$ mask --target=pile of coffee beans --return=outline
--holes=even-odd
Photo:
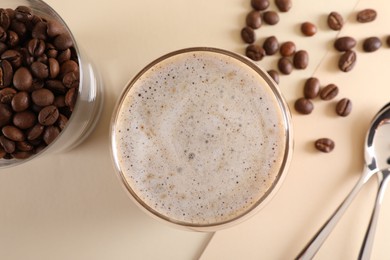
[[[0,8],[0,159],[24,159],[41,151],[55,139],[65,127],[76,103],[79,84],[79,70],[78,59],[72,38],[64,26],[55,20],[51,20],[35,15],[28,6],[20,6],[14,9],[6,8]]]
[[[276,25],[279,21],[278,12],[265,10],[270,6],[269,0],[251,0],[252,9],[247,16],[246,25],[241,31],[241,35],[244,42],[249,44],[246,49],[246,56],[255,61],[261,61],[264,57],[280,53],[280,57],[277,63],[277,70],[272,68],[267,71],[277,84],[279,81],[279,73],[286,75],[291,74],[294,69],[305,69],[309,63],[309,55],[307,51],[303,50],[298,50],[294,42],[290,41],[280,43],[275,35],[265,38],[262,45],[256,43],[256,30],[261,27],[263,21],[270,25]],[[298,97],[294,104],[295,110],[299,113],[305,115],[311,114],[314,109],[314,101],[318,96],[320,100],[328,101],[335,99],[339,92],[339,87],[331,83],[321,87],[320,82],[317,78],[312,77],[306,80],[302,97]],[[341,72],[349,72],[355,67],[358,55],[355,49],[357,45],[357,40],[350,36],[345,36],[335,39],[333,44],[336,51],[340,53],[337,66]],[[335,114],[342,117],[348,116],[352,110],[352,101],[347,98],[343,98],[335,103],[330,103],[334,106]],[[333,11],[327,15],[327,24],[330,30],[340,31],[344,25],[344,18],[340,13]],[[377,51],[382,45],[381,40],[375,36],[370,36],[362,41],[362,50],[367,53]],[[358,11],[355,18],[358,23],[366,23],[373,22],[377,16],[377,12],[371,8]],[[315,142],[315,147],[322,152],[331,152],[335,146],[334,142],[328,138],[321,138]],[[316,25],[310,21],[302,22],[300,29],[303,36],[312,37],[318,32]],[[279,12],[285,12],[290,11],[292,4],[292,0],[275,0],[275,4]],[[387,45],[390,46],[390,35],[386,40]],[[273,19],[268,18],[270,12],[272,12]]]

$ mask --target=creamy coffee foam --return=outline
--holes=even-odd
[[[175,55],[158,63],[143,73],[125,95],[119,108],[114,129],[114,150],[116,161],[125,181],[141,203],[171,220],[196,225],[207,225],[229,221],[250,210],[268,191],[278,176],[286,148],[286,137],[283,113],[274,94],[263,79],[251,68],[239,61],[223,54],[204,51],[195,51]]]

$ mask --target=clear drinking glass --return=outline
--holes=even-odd
[[[0,8],[9,8],[14,9],[19,6],[27,6],[32,9],[33,13],[47,20],[55,20],[65,28],[73,40],[73,47],[77,55],[79,67],[80,79],[76,104],[68,121],[65,127],[60,133],[58,137],[43,150],[26,159],[0,159],[0,169],[3,168],[18,165],[33,159],[39,156],[44,156],[45,154],[66,151],[75,147],[83,141],[93,130],[99,119],[103,106],[103,96],[102,85],[100,76],[89,59],[82,50],[63,19],[59,15],[59,14],[43,1],[39,0],[2,0]]]
[[[203,47],[197,47],[176,51],[165,55],[149,64],[128,83],[119,99],[112,117],[111,128],[111,145],[113,161],[120,180],[133,201],[150,215],[178,227],[196,231],[214,231],[237,224],[251,216],[266,204],[279,188],[285,178],[292,153],[293,136],[289,109],[276,84],[262,69],[245,57],[225,50]],[[247,134],[252,123],[266,130],[263,137],[255,131],[254,136],[266,141],[254,140],[244,144],[249,146],[256,145],[267,147],[268,151],[257,150],[264,155],[259,157],[251,153],[244,157],[245,147],[241,147],[239,141],[235,147],[230,147],[222,141],[240,130],[234,137],[241,138]],[[242,117],[251,108],[262,107],[264,102],[270,102],[268,107],[252,113],[263,121],[257,125],[256,122],[244,121]],[[248,168],[238,165],[250,161],[261,169],[269,169],[258,176],[256,171],[247,171],[256,176],[244,173]],[[197,153],[189,153],[186,149],[187,144],[191,147],[210,145],[202,150],[207,154]],[[228,127],[226,131],[216,132],[226,125],[219,123],[225,116],[235,128]],[[196,167],[207,162],[212,170],[203,172]],[[189,90],[195,95],[175,98],[178,93]],[[244,112],[236,111],[234,106],[250,102],[257,103],[252,105],[243,104]],[[202,110],[201,116],[188,113],[194,108]],[[227,94],[228,85],[236,90],[235,95]],[[233,159],[223,160],[224,155],[234,153]],[[230,170],[239,169],[230,176],[223,175]],[[213,139],[220,141],[222,145],[212,146]],[[243,93],[247,93],[243,100],[239,100],[241,88]],[[276,133],[280,137],[271,141],[272,132]],[[260,99],[244,99],[252,96],[250,91]],[[260,185],[269,177],[266,188]],[[265,92],[255,89],[259,83]],[[196,124],[200,122],[207,122],[199,128]],[[164,100],[169,98],[173,101],[165,104]],[[159,104],[157,108],[153,110],[153,103]],[[196,95],[208,97],[196,99]],[[211,91],[215,86],[219,91]],[[227,108],[229,102],[233,102],[231,106]],[[204,135],[212,139],[203,139]],[[234,149],[241,149],[237,154]],[[257,157],[251,161],[251,156]]]

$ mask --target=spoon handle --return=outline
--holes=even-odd
[[[360,250],[358,260],[369,260],[371,253],[373,245],[376,229],[379,216],[380,208],[382,204],[383,199],[387,185],[390,179],[390,172],[388,168],[380,173],[377,173],[383,176],[380,180],[377,194],[374,207],[366,233]]]
[[[320,229],[308,243],[295,259],[298,260],[308,260],[313,258],[321,246],[334,228],[345,212],[351,203],[363,186],[368,180],[372,176],[372,172],[366,170],[365,172],[344,200],[339,206],[336,210],[324,224]]]

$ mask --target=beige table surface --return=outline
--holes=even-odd
[[[181,231],[149,218],[131,202],[114,173],[109,150],[109,122],[115,102],[127,82],[146,64],[163,54],[181,48],[195,46],[212,46],[243,53],[245,46],[240,39],[239,32],[244,23],[246,13],[250,10],[249,0],[200,0],[196,1],[180,0],[157,1],[125,0],[97,1],[90,0],[76,1],[46,0],[66,21],[80,44],[96,65],[103,77],[105,104],[103,115],[94,133],[81,145],[70,152],[47,156],[17,167],[0,171],[0,260],[38,259],[181,259],[292,259],[333,211],[357,181],[363,165],[363,141],[367,126],[375,112],[390,99],[389,76],[390,48],[385,45],[376,53],[362,53],[361,42],[367,36],[378,36],[384,39],[390,32],[390,4],[385,0],[349,0],[293,1],[291,12],[280,14],[281,22],[275,26],[264,26],[258,31],[259,43],[265,36],[276,35],[280,41],[294,40],[299,49],[306,49],[310,56],[310,65],[306,70],[293,72],[290,76],[282,76],[280,87],[290,105],[301,95],[304,80],[313,75],[319,78],[322,84],[335,83],[341,88],[338,98],[349,97],[353,102],[353,112],[348,118],[340,118],[334,114],[335,101],[326,102],[315,99],[315,109],[310,116],[299,115],[292,111],[295,136],[295,151],[289,174],[280,191],[270,204],[250,220],[236,227],[216,233],[206,248],[212,234]],[[372,181],[363,190],[318,254],[317,259],[356,259],[368,221],[375,194],[376,182]],[[338,54],[331,46],[338,33],[328,29],[325,22],[327,13],[337,10],[348,20],[340,35],[353,35],[358,41],[358,63],[350,73],[341,73],[336,67]],[[386,197],[380,219],[372,259],[390,259],[390,225],[384,221],[390,217],[390,202]],[[331,154],[322,154],[314,151],[312,141],[321,137],[330,137],[336,141],[336,148]],[[378,19],[369,24],[357,24],[354,18],[356,11],[368,7],[378,10]],[[318,25],[319,32],[313,37],[303,37],[299,31],[299,23],[310,20]],[[258,64],[267,69],[275,66],[277,56],[264,59]],[[272,1],[271,9],[276,9]]]

